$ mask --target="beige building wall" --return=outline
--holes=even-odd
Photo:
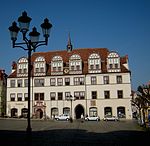
[[[131,119],[132,117],[131,104],[130,99],[131,101],[131,89],[130,74],[128,73],[110,73],[106,74],[98,74],[78,75],[64,76],[36,77],[36,80],[38,78],[43,79],[45,80],[44,85],[44,87],[34,87],[34,83],[33,81],[35,78],[31,79],[31,85],[33,85],[33,87],[31,87],[31,116],[33,113],[33,107],[35,102],[34,99],[34,93],[44,93],[44,103],[46,107],[45,110],[47,116],[52,117],[51,113],[51,109],[54,108],[58,108],[58,114],[63,114],[63,108],[67,107],[71,109],[71,101],[69,101],[65,100],[65,92],[70,92],[72,96],[74,96],[74,92],[79,91],[85,91],[85,99],[83,100],[78,100],[72,101],[72,114],[73,118],[76,118],[75,109],[78,105],[82,106],[84,110],[84,115],[88,114],[89,115],[90,110],[89,112],[90,107],[96,107],[97,109],[97,113],[102,119],[104,116],[104,108],[107,107],[112,107],[112,113],[113,115],[117,115],[117,107],[121,107],[119,106],[125,107],[126,119]],[[28,108],[27,105],[27,101],[24,101],[24,94],[28,92],[27,87],[11,88],[10,87],[10,80],[14,79],[15,80],[17,79],[15,78],[8,78],[7,85],[7,113],[10,117],[11,115],[11,109],[14,108],[18,109],[18,116],[21,115],[21,109],[24,108]],[[66,87],[63,83],[63,86],[50,86],[50,78],[63,78],[63,82],[65,77],[70,77],[70,85]],[[59,92],[63,92],[63,100],[59,100],[51,101],[50,98],[50,92],[55,92],[56,94],[56,100],[57,98],[57,93]],[[82,85],[74,86],[73,79],[75,77],[85,77],[85,85]],[[121,75],[122,77],[123,83],[121,84],[117,84],[116,81],[116,75]],[[97,80],[97,84],[95,85],[91,85],[91,76],[96,76]],[[117,90],[123,90],[123,97],[122,99],[118,99],[117,94]],[[23,101],[17,102],[17,93],[22,93],[23,95]],[[104,84],[103,81],[103,76],[109,76],[109,80],[110,80],[109,84]],[[107,91],[106,90],[110,91],[110,99],[105,99],[104,96],[104,91]],[[10,101],[10,94],[15,92],[16,96],[16,100],[14,101]],[[92,99],[91,96],[91,92],[93,91],[97,91],[97,99]],[[19,78],[24,80],[26,78]]]

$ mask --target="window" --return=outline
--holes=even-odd
[[[97,76],[92,76],[91,79],[91,83],[92,85],[96,85],[97,84],[96,77]]]
[[[103,77],[104,83],[105,84],[109,84],[109,76],[105,76]]]
[[[63,109],[63,114],[68,115],[70,115],[70,108],[66,107],[64,108]]]
[[[58,108],[52,108],[51,110],[51,114],[54,119],[54,116],[58,115]]]
[[[27,73],[27,69],[25,67],[23,70],[25,74]]]
[[[18,73],[22,73],[22,69],[19,69]]]
[[[28,93],[24,93],[24,100],[27,101],[28,101]]]
[[[22,87],[22,79],[18,79],[20,80],[17,80],[17,87]]]
[[[10,87],[15,87],[15,80],[10,80]]]
[[[34,99],[35,101],[40,100],[44,100],[44,93],[35,93],[34,95]]]
[[[44,72],[44,67],[41,67],[40,70],[40,72]]]
[[[63,98],[63,93],[62,92],[58,92],[58,100],[62,100]]]
[[[86,92],[82,91],[80,93],[80,99],[85,99],[85,93]]]
[[[65,78],[65,85],[70,85],[70,78]]]
[[[76,70],[80,70],[80,65],[76,65]]]
[[[96,66],[96,70],[100,69],[99,68],[99,64],[94,65]]]
[[[84,78],[82,77],[74,77],[74,85],[84,85]]]
[[[117,69],[119,65],[116,63],[115,66],[116,70]]]
[[[35,79],[34,81],[35,87],[43,87],[44,85],[44,79]]]
[[[126,113],[125,110],[126,112],[125,107],[121,106],[119,107],[117,107],[117,114],[119,118],[125,118],[126,117]]]
[[[74,95],[75,99],[85,99],[85,92],[83,91],[76,91],[78,92],[74,92]]]
[[[11,93],[10,96],[10,101],[15,101],[15,93]]]
[[[109,64],[109,68],[112,69],[113,68],[113,64]]]
[[[123,91],[122,90],[118,90],[117,92],[118,96],[118,98],[123,98]]]
[[[22,93],[18,93],[17,96],[18,101],[22,101]]]
[[[35,72],[38,73],[39,72],[39,68],[35,68]]]
[[[122,82],[122,76],[120,75],[116,77],[117,83],[117,84],[121,84]]]
[[[63,79],[62,78],[58,78],[57,80],[57,84],[58,86],[62,86],[63,84]]]
[[[97,108],[95,107],[91,107],[89,110],[89,116],[93,116],[91,117],[97,116]]]
[[[71,66],[71,71],[74,71],[75,69],[75,67],[73,66]]]
[[[69,92],[65,92],[65,98],[67,101],[69,96],[70,98],[71,93]]]
[[[93,91],[91,92],[92,96],[92,99],[97,99],[97,91]]]
[[[56,93],[55,92],[51,92],[50,94],[50,98],[51,100],[55,100],[56,96]]]
[[[25,79],[24,82],[24,86],[27,87],[28,87],[28,79]]]
[[[62,67],[58,67],[58,72],[62,71]]]
[[[56,84],[55,78],[51,78],[50,81],[50,86],[55,86]]]
[[[94,65],[90,65],[90,70],[93,70],[94,69]]]
[[[109,99],[110,97],[110,91],[104,91],[104,97],[105,99]]]
[[[56,72],[56,67],[53,67],[53,72]]]

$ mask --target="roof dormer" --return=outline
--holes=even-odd
[[[27,76],[28,74],[28,59],[26,57],[22,57],[18,60],[17,65],[17,75],[18,77]]]
[[[88,61],[88,72],[91,73],[100,73],[101,71],[101,59],[99,55],[100,54],[94,53],[93,53],[89,56]]]
[[[118,53],[114,52],[110,52],[107,58],[107,71],[110,72],[120,72],[121,71],[120,66],[120,55],[119,57]]]
[[[82,72],[82,60],[80,56],[81,55],[75,54],[73,54],[69,59],[69,70],[70,72],[68,73],[73,74],[81,74]]]
[[[44,57],[40,56],[36,58],[34,62],[34,75],[37,76],[42,76],[46,74],[46,62]]]
[[[54,75],[62,75],[63,73],[63,60],[61,56],[55,56],[52,58],[51,65],[51,74]]]

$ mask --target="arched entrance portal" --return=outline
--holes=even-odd
[[[43,116],[43,111],[40,109],[39,108],[36,112],[36,118],[37,118],[41,119]]]
[[[76,106],[75,111],[76,119],[80,119],[82,114],[83,114],[84,117],[84,110],[83,106],[79,104],[79,105]]]

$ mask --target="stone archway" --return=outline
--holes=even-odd
[[[82,114],[83,114],[84,117],[84,109],[82,105],[80,104],[76,106],[75,109],[75,113],[76,119],[80,119]]]

